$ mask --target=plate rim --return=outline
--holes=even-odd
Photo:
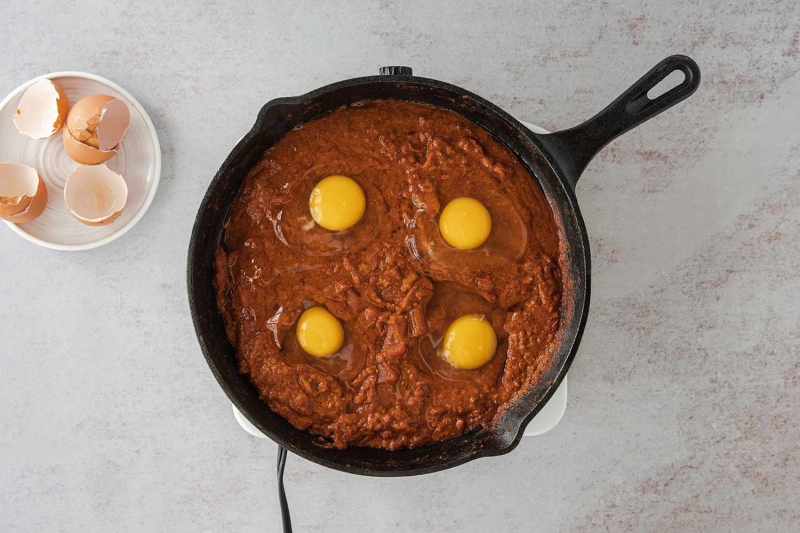
[[[160,143],[157,132],[148,113],[136,98],[118,84],[102,76],[80,71],[58,71],[38,76],[20,85],[0,101],[0,110],[5,108],[11,100],[34,83],[42,79],[51,79],[61,77],[76,77],[98,82],[106,85],[126,98],[143,117],[155,149],[155,159],[152,186],[142,206],[128,223],[110,235],[92,242],[79,244],[63,244],[55,243],[41,239],[29,233],[13,222],[4,221],[13,231],[32,243],[51,249],[62,251],[79,251],[93,249],[109,243],[121,237],[137,224],[143,217],[148,210],[154,199],[160,182],[162,163],[162,157]]]

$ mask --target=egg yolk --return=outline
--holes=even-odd
[[[341,349],[344,339],[344,333],[341,322],[322,306],[315,306],[305,310],[299,318],[296,329],[296,337],[301,348],[307,353],[315,357],[327,357],[333,355]]]
[[[360,186],[351,178],[340,175],[331,175],[319,181],[311,193],[309,204],[311,214],[315,222],[327,230],[336,231],[347,229],[355,225],[362,217],[365,211],[366,203],[365,196]]]
[[[439,223],[440,232],[445,241],[452,247],[463,250],[471,250],[477,248],[485,242],[491,231],[492,223],[490,214],[484,205],[475,199],[467,197],[461,197],[453,200],[447,204],[440,214]]]
[[[483,315],[475,314],[471,314],[458,317],[448,328],[443,341],[442,354],[449,363],[456,368],[463,369],[477,369],[491,360],[495,352],[497,344],[497,338],[491,324]]]

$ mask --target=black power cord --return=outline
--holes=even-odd
[[[284,487],[283,478],[287,456],[287,451],[284,447],[279,445],[277,466],[278,492],[281,511],[281,515],[284,533],[292,533],[291,519],[287,500]]]

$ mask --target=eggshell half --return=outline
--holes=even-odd
[[[35,169],[24,165],[13,163],[0,163],[0,218],[17,223],[28,222],[38,217],[45,209],[48,197],[46,185]]]
[[[102,151],[83,143],[73,137],[68,127],[65,127],[62,134],[63,144],[68,155],[76,162],[86,165],[97,165],[111,158],[118,152],[115,148],[114,150]]]
[[[74,138],[79,141],[101,151],[110,151],[119,145],[130,123],[130,114],[127,105],[120,100],[109,95],[95,94],[83,98],[74,104],[70,110],[67,119],[67,127]]]
[[[21,97],[14,119],[14,123],[20,133],[35,139],[41,139],[49,137],[59,130],[68,116],[69,103],[64,91],[49,79],[42,79],[30,86]]]
[[[84,165],[79,167],[67,178],[64,189],[64,197],[67,208],[75,219],[84,224],[92,226],[98,226],[110,224],[120,216],[127,200],[128,189],[124,178],[104,165]]]
[[[115,98],[110,95],[96,94],[87,96],[77,101],[70,110],[67,119],[67,127],[74,138],[79,141],[95,148],[99,146],[96,135],[96,129],[99,123],[103,108],[110,101]]]

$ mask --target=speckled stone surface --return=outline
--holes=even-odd
[[[592,308],[584,340],[570,375],[570,402],[564,421],[548,435],[525,440],[511,455],[481,460],[443,473],[408,479],[372,479],[344,475],[290,456],[286,482],[297,531],[589,531],[794,532],[800,525],[800,303],[800,5],[796,2],[504,2],[328,2],[119,2],[4,1],[0,7],[0,94],[35,76],[55,70],[85,70],[113,79],[134,94],[150,112],[162,140],[164,169],[158,197],[141,223],[119,241],[90,252],[62,253],[41,249],[0,226],[0,531],[165,532],[277,531],[279,518],[274,477],[276,445],[247,436],[236,424],[227,401],[200,354],[189,317],[184,284],[185,255],[194,214],[211,176],[266,101],[394,64],[411,65],[418,74],[450,81],[491,99],[515,115],[554,130],[573,125],[595,113],[664,56],[683,52],[698,60],[704,81],[693,98],[611,144],[590,166],[577,187],[594,254]]]

